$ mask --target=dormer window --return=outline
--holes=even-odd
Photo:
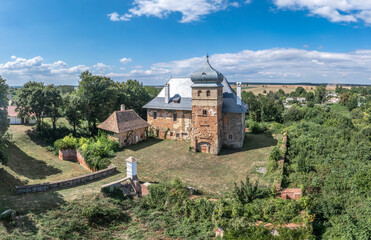
[[[198,97],[200,97],[202,92],[200,89],[198,92]]]
[[[206,95],[206,96],[210,96],[210,90],[207,90]]]

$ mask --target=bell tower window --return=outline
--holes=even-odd
[[[210,90],[207,90],[206,95],[206,96],[210,96]]]
[[[198,92],[198,97],[200,97],[202,92],[200,89]]]
[[[202,110],[202,114],[203,116],[207,116],[207,110]]]

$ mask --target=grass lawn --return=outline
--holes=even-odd
[[[348,118],[351,118],[351,114],[349,110],[347,109],[348,108],[339,104],[331,104],[330,107],[331,111],[333,111],[342,115]]]
[[[131,146],[120,152],[117,155],[112,161],[120,170],[125,171],[125,164],[124,159],[130,156],[135,156],[138,160],[138,175],[140,180],[153,182],[169,180],[179,177],[183,182],[200,189],[209,194],[217,194],[230,191],[235,181],[244,180],[248,174],[252,180],[256,180],[259,176],[255,171],[256,167],[265,166],[272,148],[277,144],[277,140],[271,136],[264,134],[255,135],[248,133],[244,146],[242,150],[229,150],[223,149],[219,156],[213,156],[209,154],[189,152],[189,141],[180,141],[149,139],[145,142]],[[259,179],[260,183],[264,184],[263,180]]]
[[[149,139],[136,145],[130,146],[117,153],[111,162],[118,167],[119,173],[110,177],[72,188],[31,194],[15,195],[15,186],[20,185],[47,182],[70,178],[88,173],[85,169],[75,162],[69,161],[63,161],[48,151],[39,143],[32,140],[26,133],[31,127],[21,125],[17,126],[13,125],[8,130],[13,136],[10,157],[7,166],[0,165],[0,210],[10,208],[21,210],[37,210],[54,207],[69,201],[100,192],[100,187],[104,184],[115,181],[126,176],[126,164],[125,159],[130,156],[138,158],[138,175],[141,181],[149,181],[154,182],[170,180],[178,177],[185,183],[201,190],[208,194],[213,195],[230,191],[235,181],[244,180],[248,174],[253,181],[261,176],[255,172],[256,167],[264,166],[268,160],[269,155],[273,147],[277,144],[277,140],[271,136],[264,134],[255,135],[248,133],[243,150],[222,150],[220,156],[214,156],[207,154],[189,152],[189,141],[180,141]],[[261,185],[265,184],[263,180],[259,179]]]

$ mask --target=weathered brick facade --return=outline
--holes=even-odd
[[[126,132],[118,133],[114,133],[113,135],[107,136],[111,139],[115,140],[119,142],[121,147],[127,146],[133,144],[135,144],[146,139],[147,137],[147,128],[141,128],[139,129],[131,130]]]
[[[190,140],[191,122],[191,117],[192,119],[191,111],[175,110],[163,110],[165,109],[158,110],[152,109],[148,109],[147,114],[147,122],[151,125],[151,129],[155,135],[161,139],[186,140]],[[176,113],[176,117],[174,116]],[[155,115],[157,115],[155,119]]]
[[[218,154],[222,144],[222,104],[223,102],[222,87],[208,88],[193,87],[192,90],[192,119],[191,142],[191,149],[194,151],[209,153],[217,155]]]
[[[208,58],[206,64],[200,69],[192,73],[190,78],[171,78],[164,86],[158,96],[145,105],[143,108],[147,109],[147,120],[154,135],[162,139],[190,140],[190,150],[214,154],[218,154],[223,145],[230,148],[242,148],[245,135],[245,114],[248,107],[241,99],[241,83],[237,83],[237,95],[223,75],[211,67]]]

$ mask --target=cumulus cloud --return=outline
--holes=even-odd
[[[258,51],[244,50],[239,52],[214,54],[210,56],[210,62],[213,67],[222,73],[229,81],[256,82],[274,82],[278,83],[293,82],[338,83],[354,83],[369,84],[371,73],[371,50],[359,50],[347,53],[318,51],[305,49],[289,48],[272,48]],[[206,57],[196,57],[174,61],[153,63],[150,67],[136,66],[125,68],[110,66],[100,63],[91,66],[79,65],[70,67],[67,63],[60,61],[45,63],[41,56],[28,59],[14,57],[6,63],[0,63],[0,75],[6,78],[10,85],[21,85],[28,80],[43,81],[47,83],[64,84],[77,84],[81,71],[90,70],[94,73],[110,77],[117,81],[125,81],[129,79],[136,79],[146,84],[164,84],[170,76],[179,77],[189,77],[192,72],[202,67],[206,61]]]
[[[302,10],[304,9],[309,10],[310,14],[326,18],[332,22],[357,22],[360,20],[364,21],[367,24],[371,24],[371,0],[274,0],[275,5],[279,8],[284,8],[294,10]]]
[[[50,63],[44,63],[42,56],[37,56],[33,58],[28,59],[12,56],[11,58],[12,60],[2,64],[0,62],[0,74],[7,79],[10,85],[20,85],[29,80],[50,82],[51,83],[62,83],[67,80],[76,79],[81,72],[90,69],[90,68],[84,65],[80,65],[69,67],[66,63],[62,61],[58,61]]]
[[[342,83],[369,83],[368,79],[371,74],[371,50],[360,50],[353,52],[345,53],[325,52],[292,48],[274,48],[270,49],[256,51],[246,50],[235,53],[229,53],[215,54],[210,57],[210,61],[213,67],[224,74],[229,81],[264,82],[289,82]],[[124,74],[117,74],[111,73],[110,76],[120,79],[134,78],[143,81],[147,84],[163,84],[170,76],[189,77],[190,73],[196,70],[205,64],[205,57],[196,57],[187,59],[175,61],[156,63],[152,65],[149,69],[142,69],[132,70]]]
[[[224,10],[229,7],[239,7],[240,3],[236,1],[224,0],[184,0],[180,1],[168,0],[134,0],[132,7],[125,14],[121,15],[115,12],[108,14],[111,21],[128,21],[134,17],[147,16],[147,17],[151,16],[161,18],[167,17],[169,14],[177,12],[182,14],[181,23],[186,23],[200,20],[205,16],[218,11]],[[248,0],[244,3],[249,4],[251,0]]]
[[[129,63],[133,62],[132,61],[132,59],[131,58],[127,58],[123,57],[125,58],[121,58],[119,61],[124,64]]]

